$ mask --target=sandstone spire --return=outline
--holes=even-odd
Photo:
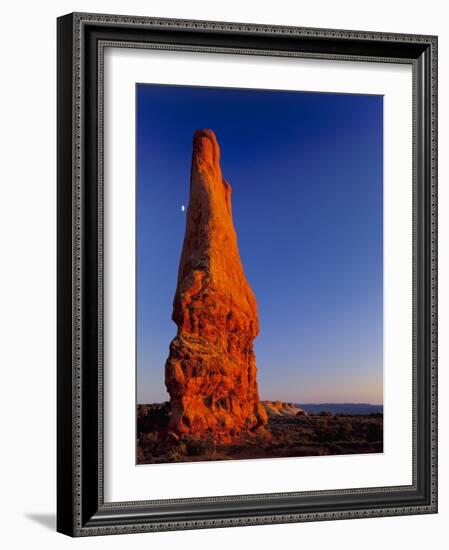
[[[200,434],[209,432],[216,436],[225,438],[243,431],[253,430],[267,423],[267,414],[259,401],[253,341],[259,330],[256,300],[243,271],[232,218],[231,201],[231,186],[222,177],[220,166],[220,150],[215,134],[206,128],[194,133],[189,202],[184,241],[179,268],[177,287],[174,299],[172,318],[178,327],[177,335],[171,343],[165,370],[166,386],[171,398],[171,429],[178,433]]]

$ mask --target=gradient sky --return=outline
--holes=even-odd
[[[193,131],[211,127],[220,143],[222,173],[232,186],[233,214],[243,266],[258,301],[260,333],[255,342],[260,399],[306,402],[382,402],[382,253],[383,98],[379,96],[138,84],[137,93],[137,403],[160,402],[169,399],[164,384],[164,368],[170,342],[176,333],[176,326],[171,320],[172,302],[176,286],[178,265],[184,236],[186,209],[189,197],[189,182]]]

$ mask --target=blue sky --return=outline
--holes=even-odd
[[[382,247],[383,101],[381,96],[138,84],[137,93],[137,403],[161,402],[168,399],[164,384],[164,366],[170,342],[176,333],[176,325],[170,320],[183,239],[188,198],[193,131],[209,127],[216,133],[221,149],[222,174],[233,186],[233,213],[243,265],[258,302],[260,331],[255,343],[260,398],[304,402],[361,402],[382,403]]]

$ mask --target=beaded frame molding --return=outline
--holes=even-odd
[[[437,513],[437,37],[432,36],[170,19],[97,14],[75,13],[58,18],[58,401],[57,531],[72,536],[80,536],[265,524],[428,513]],[[139,48],[271,56],[282,56],[411,64],[413,73],[413,182],[413,335],[413,396],[413,456],[412,485],[355,489],[161,500],[150,500],[134,502],[104,502],[103,490],[103,56],[105,47]]]

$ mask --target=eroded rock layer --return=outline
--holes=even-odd
[[[165,368],[165,379],[171,402],[170,428],[178,433],[202,434],[206,432],[224,438],[246,431],[253,431],[267,423],[267,414],[259,400],[253,342],[259,331],[256,299],[244,274],[232,218],[230,184],[223,179],[220,166],[220,150],[214,133],[208,129],[197,131],[194,136],[189,201],[184,242],[179,268],[177,287],[174,299],[172,319],[178,327],[177,335],[171,343],[169,356]]]

